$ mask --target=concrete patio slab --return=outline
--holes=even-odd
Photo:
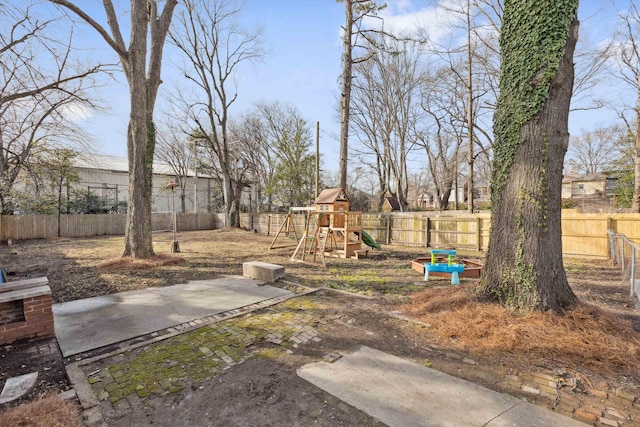
[[[133,291],[67,302],[53,305],[54,324],[56,334],[63,356],[67,357],[187,322],[280,296],[291,294],[291,292],[270,286],[260,286],[263,282],[235,276],[226,276],[218,279],[195,281],[172,286]]]
[[[577,427],[586,425],[575,420],[469,382],[365,346],[352,354],[344,356],[333,363],[321,362],[309,364],[298,369],[299,376],[338,398],[391,426],[442,426],[541,427],[545,426],[568,427]]]

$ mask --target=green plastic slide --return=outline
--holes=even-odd
[[[381,245],[376,242],[370,235],[363,230],[362,233],[362,240],[366,245],[376,249],[381,249]]]

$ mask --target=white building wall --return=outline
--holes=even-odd
[[[90,169],[77,169],[80,180],[75,186],[92,192],[100,197],[107,197],[122,202],[128,200],[128,173],[119,171],[109,171]],[[212,204],[211,200],[214,195],[215,182],[210,178],[197,177],[197,185],[194,177],[188,177],[185,189],[185,212],[194,212],[194,198],[197,203],[199,212],[206,212]],[[175,175],[159,174],[154,174],[152,196],[152,212],[171,212],[172,191],[165,188],[170,180],[178,181]],[[176,187],[174,191],[176,212],[181,212],[180,188]],[[197,197],[194,196],[197,187]]]

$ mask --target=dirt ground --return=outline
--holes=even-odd
[[[258,260],[285,265],[287,281],[312,288],[322,287],[350,292],[356,296],[324,290],[309,297],[321,305],[308,308],[320,339],[287,349],[263,339],[256,340],[241,360],[222,366],[204,380],[185,377],[182,386],[170,393],[151,394],[140,400],[123,400],[101,408],[110,425],[175,425],[176,413],[185,425],[370,425],[379,425],[374,419],[298,378],[295,371],[299,366],[341,352],[353,351],[365,344],[492,388],[518,396],[523,394],[504,385],[505,375],[531,369],[525,361],[509,355],[482,357],[457,350],[430,335],[428,328],[389,317],[385,314],[407,302],[411,293],[425,289],[421,275],[411,269],[411,260],[427,253],[428,249],[386,246],[380,251],[370,251],[368,258],[357,260],[328,258],[326,268],[289,261],[295,242],[281,236],[274,250],[267,250],[272,238],[239,229],[179,233],[180,254],[169,255],[172,237],[169,233],[153,235],[156,253],[168,256],[154,267],[125,265],[117,261],[123,244],[121,237],[15,242],[13,246],[0,246],[0,265],[12,274],[9,279],[48,276],[55,303],[153,286],[165,286],[227,274],[241,274],[243,261]],[[605,260],[566,260],[565,265],[571,286],[582,301],[596,305],[629,322],[640,333],[640,312],[633,305],[626,286],[620,284],[620,270]],[[0,385],[7,378],[36,370],[41,373],[35,390],[15,404],[27,402],[46,390],[66,390],[69,386],[63,365],[76,360],[63,360],[54,342],[31,343],[0,347]],[[640,390],[638,371],[623,377],[616,373],[579,371],[585,387],[605,386],[613,390],[620,388]],[[108,368],[115,361],[106,359],[102,363],[87,368],[86,373]],[[483,253],[461,252],[468,259],[482,261]],[[448,286],[448,280],[429,280],[427,287]],[[125,356],[132,361],[150,349],[143,348]],[[286,309],[274,307],[269,313]],[[462,283],[474,283],[469,278]]]

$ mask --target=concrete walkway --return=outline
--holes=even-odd
[[[298,370],[298,375],[322,389],[392,427],[432,426],[541,427],[581,427],[583,423],[504,394],[499,393],[469,382],[379,351],[364,346],[352,354],[344,356],[333,363],[321,362],[305,365]]]
[[[53,305],[55,332],[64,357],[70,356],[102,347],[187,322],[280,296],[291,294],[291,292],[270,286],[261,286],[264,282],[235,276],[226,276],[219,279],[195,281],[173,286],[126,292],[57,304]]]

